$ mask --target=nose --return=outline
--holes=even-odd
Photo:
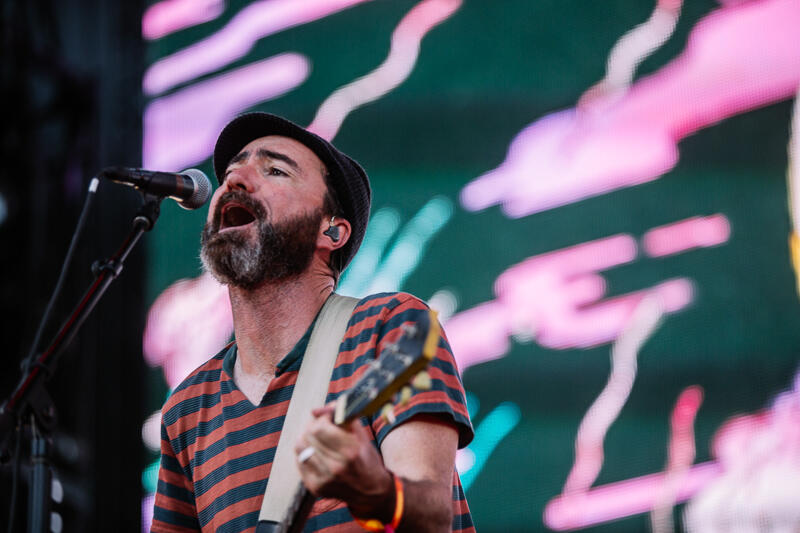
[[[251,193],[255,191],[255,181],[248,166],[240,166],[229,173],[224,182],[225,187],[230,191],[235,190],[239,190]]]

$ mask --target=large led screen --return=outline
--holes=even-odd
[[[414,293],[438,311],[461,370],[476,435],[456,463],[479,532],[785,531],[800,525],[800,357],[800,311],[791,257],[793,179],[798,176],[800,120],[792,110],[800,81],[800,4],[795,0],[530,1],[442,0],[165,0],[149,5],[141,24],[149,53],[144,79],[144,167],[173,171],[195,166],[212,175],[210,156],[217,133],[234,115],[251,110],[270,111],[307,126],[362,163],[370,176],[375,197],[365,242],[338,286],[341,293],[355,296],[398,290]],[[150,371],[148,403],[153,415],[142,430],[149,466],[141,480],[151,494],[157,479],[160,406],[172,387],[232,338],[232,322],[226,291],[199,268],[199,236],[206,214],[165,205],[159,226],[149,237],[149,314],[143,344]],[[145,527],[152,512],[152,498],[142,502]]]

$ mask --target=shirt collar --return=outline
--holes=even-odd
[[[299,370],[302,359],[306,349],[314,326],[316,322],[316,317],[304,334],[297,342],[287,355],[283,357],[276,367],[276,377],[287,371],[295,370]],[[228,349],[223,358],[222,368],[232,379],[234,375],[234,366],[238,352],[235,341]]]

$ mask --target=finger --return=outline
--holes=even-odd
[[[330,403],[322,407],[314,408],[312,411],[312,416],[317,417],[327,416],[332,418],[333,414],[335,410],[335,403]]]
[[[300,464],[304,463],[308,461],[314,454],[316,450],[314,447],[309,445],[301,450],[297,454],[297,459]]]
[[[332,446],[330,440],[325,441],[321,440],[314,434],[309,434],[307,438],[309,444],[315,448],[315,455],[317,456],[317,460],[327,462],[333,464],[347,462],[348,457],[344,452],[342,447]]]
[[[325,425],[326,422],[331,422],[330,416],[325,416],[330,414],[328,406],[323,406],[323,407],[312,409],[311,413],[313,417],[307,421],[304,432],[298,437],[294,444],[295,453],[298,454],[310,444],[307,441],[307,436]]]
[[[297,455],[296,461],[302,477],[311,484],[320,486],[330,481],[332,474],[328,462],[318,450],[314,446],[310,446]]]
[[[363,437],[368,440],[372,440],[372,434],[365,424],[360,418],[356,418],[348,423],[345,427],[352,433]]]
[[[307,436],[314,445],[326,450],[341,450],[359,443],[361,439],[348,428],[343,428],[335,425],[331,422],[327,420],[323,421],[318,419]]]

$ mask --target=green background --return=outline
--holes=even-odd
[[[460,311],[494,298],[492,284],[501,271],[531,256],[622,232],[639,237],[648,229],[697,215],[724,214],[733,227],[728,244],[663,258],[645,258],[604,272],[609,297],[640,289],[682,275],[694,279],[696,294],[692,306],[669,317],[639,355],[639,372],[630,398],[606,437],[604,466],[595,486],[659,471],[665,466],[669,413],[680,391],[690,384],[701,384],[706,394],[696,422],[697,462],[710,460],[709,438],[730,415],[764,409],[777,392],[789,386],[798,361],[799,311],[787,246],[789,230],[785,179],[791,102],[782,102],[729,119],[681,141],[679,164],[660,179],[519,219],[509,219],[496,207],[473,213],[460,208],[457,194],[466,183],[501,163],[511,140],[522,128],[546,114],[573,106],[583,92],[603,76],[608,52],[620,36],[649,17],[652,4],[632,1],[466,1],[454,15],[425,35],[417,64],[408,79],[386,96],[349,114],[334,143],[362,163],[370,175],[374,193],[373,212],[383,207],[397,208],[404,223],[435,195],[447,196],[455,207],[454,216],[434,238],[417,269],[401,288],[424,299],[443,287],[458,295]],[[469,368],[463,375],[465,387],[481,401],[475,422],[503,401],[515,402],[523,412],[520,424],[502,441],[467,493],[478,531],[548,531],[541,521],[544,504],[559,493],[572,464],[574,436],[583,414],[606,383],[609,371],[609,344],[585,350],[550,350],[533,343],[514,343],[506,357]],[[293,92],[253,108],[279,114],[308,125],[320,103],[337,88],[371,71],[387,57],[391,32],[415,2],[377,0],[264,38],[230,69],[290,50],[307,56],[313,65],[309,78]],[[199,275],[198,246],[205,210],[187,212],[165,202],[158,230],[148,238],[150,264],[149,302],[175,280]],[[672,38],[637,70],[637,78],[658,69],[682,51],[690,28],[718,4],[708,1],[688,1]],[[217,30],[247,3],[231,1],[221,17],[150,43],[147,57],[151,63]],[[588,531],[647,531],[649,517],[638,515]],[[150,378],[151,408],[158,409],[166,389],[159,370],[153,369]],[[213,175],[209,160],[198,167]]]

